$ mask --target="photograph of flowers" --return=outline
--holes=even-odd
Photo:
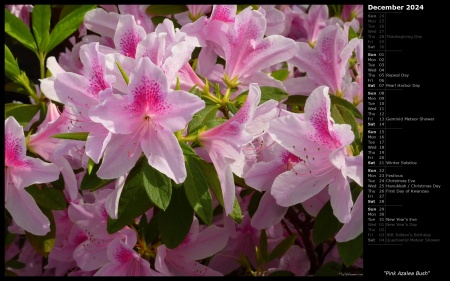
[[[9,99],[5,101],[5,276],[326,276],[363,275],[363,5],[34,5],[5,5],[5,91]]]

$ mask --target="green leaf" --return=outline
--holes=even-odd
[[[341,257],[343,262],[347,267],[353,265],[356,260],[362,255],[363,251],[363,236],[362,232],[359,236],[352,240],[345,242],[341,243],[337,243],[337,245],[340,257]]]
[[[50,5],[34,5],[32,13],[32,30],[37,44],[40,50],[45,50],[46,45],[41,45],[44,39],[49,36],[50,25],[51,15],[51,10]]]
[[[11,233],[7,232],[5,238],[5,247],[9,246],[15,239],[16,238],[16,234]]]
[[[208,128],[206,129],[211,129],[216,127],[226,122],[229,119],[223,118],[216,118],[218,119],[213,119],[206,122],[203,124]]]
[[[5,119],[9,117],[9,116],[13,116],[21,126],[26,126],[31,119],[36,115],[39,110],[39,105],[29,104],[9,103],[5,105]]]
[[[25,189],[28,193],[32,195],[37,204],[45,208],[52,210],[66,210],[67,204],[64,194],[61,190],[53,188],[46,188],[40,189],[36,184],[26,187]]]
[[[345,124],[345,122],[341,114],[336,105],[331,105],[331,110],[330,108],[331,114],[331,116],[336,124]]]
[[[355,38],[358,38],[358,35],[350,25],[348,33],[348,41],[349,41]]]
[[[233,210],[232,213],[229,214],[230,217],[239,224],[242,222],[242,217],[243,217],[241,209],[239,204],[237,198],[235,198],[233,206]]]
[[[118,61],[116,61],[116,64],[123,78],[127,85],[129,84],[129,78],[125,71],[122,67]]]
[[[287,99],[287,100],[282,103],[292,106],[299,106],[304,107],[308,96],[296,95],[290,95]]]
[[[96,174],[101,164],[101,162],[97,164],[94,164],[92,168],[91,173],[86,172],[81,182],[80,187],[81,190],[87,190],[94,191],[103,187],[116,180],[114,179],[109,179],[107,180],[99,178]]]
[[[62,42],[78,29],[82,23],[86,12],[97,7],[97,5],[81,5],[73,10],[66,16],[60,21],[56,24],[50,35],[50,39],[44,51],[46,53],[48,53]]]
[[[286,238],[277,245],[272,251],[269,256],[268,261],[271,261],[277,258],[282,256],[293,244],[295,241],[297,237],[297,234],[293,234]]]
[[[188,9],[186,5],[148,5],[150,6],[146,9],[146,13],[153,16],[160,16],[176,14],[188,11]]]
[[[264,262],[267,262],[268,260],[268,250],[267,235],[265,229],[262,229],[261,231],[259,243],[259,247],[262,258]]]
[[[334,216],[330,201],[328,201],[322,208],[319,212],[315,220],[313,235],[313,240],[315,244],[320,244],[324,242],[330,238],[342,227],[342,222],[341,224],[335,216]]]
[[[212,222],[213,212],[212,198],[208,187],[208,183],[204,176],[201,168],[193,157],[187,157],[186,166],[187,176],[184,184],[186,195],[188,200],[195,212],[201,219],[204,222],[210,226]]]
[[[38,50],[34,39],[32,34],[29,29],[23,21],[14,15],[7,9],[5,7],[5,32],[20,42],[24,46],[34,52]]]
[[[10,82],[5,85],[5,92],[11,92],[18,93],[24,95],[29,96],[29,92],[20,84],[15,82]],[[6,70],[6,64],[7,64],[5,60],[5,72]],[[10,78],[11,80],[11,77],[7,77]],[[8,76],[6,73],[5,74]]]
[[[87,173],[90,175],[92,172],[93,168],[96,163],[89,157],[88,162]]]
[[[162,23],[163,23],[163,21],[167,18],[164,16],[153,16],[151,19],[154,25],[156,26]]]
[[[337,95],[330,94],[330,99],[332,104],[339,105],[344,107],[350,111],[355,117],[361,119],[362,121],[363,117],[362,115],[359,111],[353,104],[346,100],[342,98],[335,96]]]
[[[167,248],[172,249],[181,244],[189,232],[193,219],[193,211],[186,197],[185,191],[180,188],[176,189],[173,189],[172,197],[168,208],[164,211],[158,212],[158,225],[163,242]]]
[[[149,165],[146,157],[142,164],[142,168],[135,174],[133,174],[131,178],[127,178],[127,181],[133,181],[133,184],[139,184],[140,181],[145,189],[150,200],[159,208],[165,211],[169,205],[171,199],[172,193],[172,185],[170,180],[168,177]]]
[[[318,269],[314,276],[338,276],[342,269],[341,265],[335,262],[329,262]]]
[[[269,274],[269,276],[295,276],[295,274],[289,271],[285,270],[278,270],[280,271],[275,271]]]
[[[224,206],[223,196],[220,183],[217,172],[214,167],[212,163],[207,163],[202,159],[198,158],[194,158],[194,159],[199,167],[202,171],[205,178],[208,184],[214,195],[222,207]]]
[[[350,186],[352,198],[353,202],[355,202],[360,193],[363,189],[362,187],[355,182],[351,182],[353,183],[350,183]]]
[[[259,104],[262,104],[271,99],[278,101],[278,102],[288,97],[289,96],[288,93],[287,93],[281,89],[276,87],[262,86],[261,88],[260,86],[261,92],[261,99]]]
[[[260,87],[261,91],[261,99],[259,103],[259,105],[260,105],[272,99],[278,101],[278,102],[284,99],[289,97],[289,94],[282,90],[282,89],[275,87],[266,86],[262,86]],[[245,96],[248,95],[248,90],[240,94],[236,99],[236,100],[240,99],[241,96]],[[243,101],[241,100],[238,102],[240,103]]]
[[[257,209],[259,205],[259,203],[263,195],[263,193],[258,191],[254,191],[249,203],[248,208],[248,210],[250,217],[254,217],[253,216]]]
[[[184,156],[187,156],[198,157],[194,150],[193,151],[192,147],[185,143],[181,141],[179,141],[180,146],[182,150]]]
[[[66,139],[84,141],[86,141],[89,134],[89,132],[75,132],[71,133],[66,133],[56,134],[52,136],[53,138]]]
[[[83,5],[64,5],[59,16],[59,20],[61,20],[68,15],[74,10],[78,8]]]
[[[195,114],[194,115],[188,126],[188,130],[189,134],[191,134],[197,131],[202,127],[204,126],[206,122],[210,120],[214,120],[219,107],[218,105],[206,105],[205,108],[204,108]]]
[[[238,110],[238,109],[233,103],[229,102],[227,102],[226,105],[228,109],[231,113],[236,114]]]
[[[361,137],[359,131],[359,126],[353,114],[346,108],[340,105],[336,105],[336,107],[339,111],[344,123],[350,125],[353,133],[354,133],[355,137],[354,141],[352,144],[355,150],[355,154],[358,155],[363,148],[363,143],[362,145]]]
[[[146,227],[145,232],[146,241],[150,243],[150,242],[154,241],[159,237],[159,233],[158,220],[159,213],[157,213],[153,215]]]
[[[286,69],[278,69],[280,70],[273,71],[271,74],[272,77],[280,81],[282,81],[286,80],[289,75],[289,71]]]
[[[5,263],[5,268],[8,267],[15,269],[20,269],[25,267],[25,264],[21,262],[16,259],[12,259],[6,262]]]
[[[147,195],[147,192],[142,182],[142,176],[140,181],[136,175],[142,171],[142,162],[147,162],[147,158],[143,157],[138,160],[136,165],[131,170],[127,178],[119,200],[118,215],[118,219],[112,219],[108,216],[107,226],[107,230],[110,235],[120,230],[125,226],[133,222],[135,218],[143,214],[153,207],[154,205]]]
[[[13,81],[17,81],[19,77],[21,72],[18,64],[16,60],[7,45],[5,43],[5,74],[9,79]]]
[[[47,216],[50,222],[50,231],[46,235],[42,236],[35,235],[28,232],[25,232],[28,239],[30,243],[37,252],[42,255],[46,257],[47,257],[51,250],[52,250],[55,240],[56,227],[52,211],[48,209],[40,207],[41,211],[43,212],[45,216]]]

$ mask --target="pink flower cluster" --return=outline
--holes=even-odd
[[[35,132],[21,125],[12,117],[5,119],[5,207],[8,212],[8,232],[16,237],[5,249],[5,261],[17,256],[24,268],[8,268],[18,275],[71,276],[176,276],[266,275],[288,271],[294,275],[312,275],[325,262],[341,262],[335,243],[324,243],[321,250],[329,254],[319,260],[316,256],[311,224],[329,200],[333,215],[341,226],[332,237],[338,242],[351,241],[362,233],[362,192],[353,200],[350,184],[363,185],[363,152],[353,148],[362,119],[350,124],[333,117],[333,96],[350,104],[362,112],[363,90],[363,40],[348,33],[360,33],[362,14],[360,7],[345,7],[341,17],[330,16],[327,5],[296,6],[284,5],[264,5],[239,9],[237,5],[187,5],[188,10],[156,23],[155,16],[146,12],[148,6],[105,5],[86,13],[83,23],[88,32],[57,58],[49,57],[46,65],[52,76],[40,80],[40,91],[48,99],[46,117]],[[198,158],[211,164],[217,173],[221,194],[213,194],[213,206],[217,211],[209,225],[194,215],[189,231],[178,247],[170,247],[157,235],[150,242],[142,238],[139,221],[149,224],[162,211],[154,205],[131,223],[114,233],[107,232],[108,220],[120,218],[119,203],[130,172],[141,158],[175,185],[181,185],[190,177],[184,146],[189,146]],[[25,188],[34,185],[42,189],[54,188],[50,183],[62,179],[66,208],[52,211],[51,221]],[[95,191],[81,189],[80,185],[93,166],[98,167],[94,174],[101,180],[109,183]],[[54,238],[46,259],[35,248],[30,237],[52,234]],[[293,233],[298,233],[291,246],[274,259],[262,258],[261,250],[272,252]],[[307,101],[300,105],[286,102],[286,98],[267,99],[265,90],[274,88],[289,94],[288,98],[305,97]],[[214,115],[194,128],[193,122],[209,108]],[[86,140],[53,137],[58,134],[85,134]],[[240,220],[232,219],[237,204],[241,211]],[[353,266],[363,266],[360,259]],[[275,73],[286,73],[281,78]]]

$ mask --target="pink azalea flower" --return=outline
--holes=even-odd
[[[353,203],[351,197],[349,184],[347,176],[362,184],[362,155],[356,156],[351,156],[345,147],[354,141],[354,136],[349,124],[335,124],[330,115],[330,99],[328,95],[328,87],[322,86],[313,91],[306,103],[303,121],[291,114],[272,121],[268,130],[273,139],[293,154],[304,160],[296,165],[290,170],[277,177],[272,186],[271,193],[279,205],[287,207],[303,202],[317,194],[328,185],[328,191],[331,197],[331,204],[335,215],[343,224],[350,220],[350,213]]]
[[[255,269],[257,266],[255,248],[257,245],[259,248],[260,230],[252,227],[250,221],[251,219],[247,211],[243,216],[242,222],[238,224],[228,217],[224,217],[224,223],[230,235],[228,242],[224,249],[212,257],[209,267],[220,272],[225,275],[239,268],[241,265],[240,261],[242,256],[246,256]],[[277,224],[266,229],[268,240],[268,250],[270,251],[274,249],[284,238],[281,224]],[[267,265],[272,268],[278,264],[278,260],[274,260]],[[240,207],[244,210],[243,206]]]
[[[329,14],[327,5],[311,5],[307,13],[304,8],[296,5],[292,5],[292,7],[286,6],[285,5],[280,8],[286,15],[286,28],[282,34],[289,38],[291,38],[298,42],[315,43],[321,30],[325,28],[328,24],[328,20]]]
[[[363,232],[363,201],[364,199],[363,192],[361,192],[356,200],[351,213],[351,218],[340,230],[336,235],[335,238],[337,242],[345,242],[354,239]]]
[[[146,9],[150,6],[148,5],[118,5],[119,10],[122,15],[127,15],[125,14],[133,15],[138,25],[143,27],[146,33],[149,33],[155,30],[155,25],[151,19],[150,15],[147,14]]]
[[[269,272],[272,272],[282,270],[286,270],[291,272],[295,274],[295,276],[305,276],[308,272],[310,268],[310,261],[307,254],[305,249],[301,248],[297,245],[292,245],[280,259],[279,267],[269,269]]]
[[[89,271],[97,269],[110,262],[107,255],[107,249],[109,244],[116,238],[124,239],[126,244],[130,247],[134,247],[136,240],[136,233],[132,229],[125,227],[112,235],[107,232],[107,214],[104,203],[106,198],[112,190],[109,189],[105,190],[101,189],[96,195],[97,197],[95,202],[91,203],[78,204],[72,203],[69,205],[68,212],[70,220],[74,222],[77,226],[83,230],[88,239],[78,244],[73,253],[73,257],[76,261],[78,266],[85,271]],[[73,238],[74,244],[83,239],[83,235],[76,231]]]
[[[168,276],[221,276],[222,274],[196,261],[212,256],[224,248],[228,239],[228,234],[222,228],[212,225],[200,231],[199,221],[195,217],[190,230],[187,236],[180,246],[174,249],[169,249],[164,245],[162,245],[157,248],[157,254],[155,264],[155,268],[160,272]]]
[[[47,106],[47,115],[43,122],[38,128],[37,132],[30,136],[28,144],[31,150],[38,154],[43,158],[48,161],[55,163],[59,168],[63,177],[66,188],[65,191],[68,195],[68,201],[75,200],[78,194],[78,186],[74,172],[66,156],[68,157],[65,152],[69,149],[81,150],[76,146],[80,145],[78,141],[70,141],[53,138],[53,135],[61,133],[67,133],[67,128],[71,128],[69,110],[65,110],[61,115],[55,104],[49,102]],[[79,156],[80,160],[81,162],[81,156]]]
[[[225,212],[227,215],[231,213],[235,197],[235,188],[231,165],[235,160],[241,158],[240,153],[243,145],[247,144],[253,140],[253,136],[245,130],[246,126],[253,118],[257,106],[260,100],[261,94],[260,90],[257,84],[250,84],[250,89],[247,99],[241,108],[234,116],[224,123],[212,129],[199,133],[199,140],[209,155],[217,171],[221,185],[224,201]]]
[[[151,166],[168,176],[178,183],[183,182],[186,177],[186,172],[183,153],[173,132],[183,129],[195,113],[204,107],[205,103],[196,96],[184,91],[169,91],[166,78],[161,69],[154,65],[148,57],[142,57],[130,75],[130,82],[128,86],[129,95],[121,95],[113,94],[109,96],[99,105],[92,108],[89,115],[93,121],[101,123],[111,132],[115,134],[106,148],[104,158],[97,175],[102,178],[115,178],[128,172],[134,165],[143,151]],[[122,160],[117,161],[118,157]]]
[[[308,43],[302,42],[297,42],[297,53],[289,62],[307,72],[308,76],[312,78],[318,85],[325,85],[329,87],[333,93],[339,92],[344,93],[342,82],[348,65],[348,61],[351,56],[354,49],[359,43],[359,39],[354,38],[348,43],[348,34],[340,27],[336,25],[331,25],[324,28],[319,35],[314,50]]]
[[[205,28],[205,34],[209,40],[216,43],[216,52],[225,59],[226,63],[224,72],[230,80],[235,79],[246,85],[256,82],[261,83],[271,79],[268,75],[264,76],[257,76],[259,80],[255,80],[255,75],[261,70],[272,65],[285,61],[293,57],[295,53],[294,41],[279,35],[272,35],[264,38],[267,24],[264,15],[259,12],[248,7],[235,16],[234,22],[230,23],[216,20],[210,22]]]
[[[30,14],[33,10],[34,6],[32,5],[5,5],[5,9],[6,8],[14,15],[23,21],[28,28],[30,28]]]
[[[18,261],[26,265],[24,268],[18,269],[9,268],[9,270],[14,272],[19,276],[41,276],[43,273],[42,268],[43,256],[37,252],[28,240],[26,240],[24,246],[22,247],[21,252],[19,256]]]
[[[117,79],[112,75],[106,74],[106,62],[105,55],[99,52],[99,43],[95,42],[82,46],[80,50],[80,58],[83,65],[83,75],[68,72],[59,74],[55,80],[54,85],[56,94],[59,98],[67,107],[71,107],[74,113],[70,115],[71,124],[74,126],[73,131],[84,132],[90,132],[86,142],[86,153],[95,163],[99,162],[112,134],[100,124],[93,121],[89,118],[88,110],[92,107],[98,105],[104,96],[111,92],[111,84]]]
[[[138,43],[142,41],[146,34],[144,28],[136,23],[135,18],[131,15],[122,15],[119,19],[114,37],[114,41],[116,49],[122,54],[131,58],[135,58],[136,50]]]
[[[127,244],[120,238],[116,238],[107,246],[107,256],[110,262],[102,266],[93,276],[162,276],[161,274],[150,268],[150,263],[146,260],[140,257],[132,248],[137,241],[136,236],[131,236]]]
[[[176,14],[174,16],[178,23],[182,26],[186,24],[194,22],[201,17],[210,12],[211,12],[212,6],[213,5],[186,5],[188,9],[188,11]]]
[[[39,159],[26,156],[26,151],[25,138],[22,126],[12,117],[8,117],[5,121],[5,207],[11,215],[14,221],[25,230],[36,235],[44,235],[50,231],[50,223],[48,219],[38,207],[33,198],[24,188],[32,184],[39,183],[46,183],[54,181],[59,178],[59,169],[54,163],[47,163]]]
[[[362,5],[344,5],[343,8],[341,15],[341,18],[345,21],[351,21],[355,18],[358,20],[361,26],[363,25],[364,11],[364,6]]]

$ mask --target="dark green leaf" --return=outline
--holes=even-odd
[[[83,21],[85,13],[94,8],[98,5],[82,5],[73,10],[66,16],[60,21],[56,24],[50,35],[50,39],[45,50],[44,49],[45,53],[49,53],[53,49],[67,38],[79,28]]]
[[[17,81],[19,76],[21,72],[18,64],[16,60],[7,45],[5,43],[5,74],[9,79],[13,81]]]
[[[296,95],[290,95],[287,99],[287,100],[282,103],[293,106],[299,106],[304,107],[308,96]]]
[[[193,219],[193,211],[186,197],[185,191],[181,188],[173,189],[172,197],[168,208],[164,211],[160,211],[158,214],[158,225],[162,240],[166,247],[170,249],[176,248],[177,246],[181,244],[189,232]]]
[[[45,208],[52,210],[65,210],[67,206],[66,200],[64,194],[61,190],[53,188],[44,188],[40,189],[37,185],[32,185],[25,188],[28,193],[32,195],[37,204]]]
[[[63,9],[62,7],[60,15],[59,18],[59,20],[61,20],[68,15],[74,10],[78,8],[83,5],[63,5]]]
[[[185,156],[189,156],[196,157],[197,155],[193,149],[192,148],[192,147],[185,143],[181,141],[179,141],[180,146],[183,152],[184,157]]]
[[[162,23],[163,23],[163,21],[167,18],[164,16],[153,16],[151,19],[154,25],[158,25]]]
[[[350,25],[348,33],[348,41],[349,41],[355,38],[358,38],[358,35]]]
[[[193,157],[187,157],[186,166],[187,176],[184,185],[187,198],[192,207],[196,213],[201,219],[204,222],[209,225],[212,223],[213,210],[212,199],[210,192],[209,193],[208,183],[204,176],[201,168]]]
[[[351,128],[355,136],[354,142],[352,144],[353,148],[354,146],[355,154],[358,155],[359,154],[363,147],[360,134],[359,131],[359,126],[353,114],[346,108],[340,105],[336,105],[336,106],[339,111],[342,118],[345,123],[351,125]]]
[[[21,262],[16,259],[12,259],[6,262],[5,263],[5,267],[9,267],[15,269],[20,269],[25,267],[25,264]]]
[[[276,271],[269,274],[269,276],[295,276],[295,274],[289,271],[285,270],[278,270],[280,271]]]
[[[23,45],[27,48],[35,52],[37,51],[37,47],[34,39],[32,34],[29,29],[22,20],[17,17],[10,12],[6,7],[5,10],[5,32],[17,40]]]
[[[314,226],[313,236],[313,240],[315,244],[320,244],[324,242],[330,238],[339,230],[342,225],[334,215],[332,210],[331,203],[328,201],[322,208],[319,212],[316,218]]]
[[[50,222],[50,231],[46,235],[42,236],[35,235],[28,232],[25,232],[28,239],[30,243],[37,252],[42,255],[46,257],[49,254],[53,247],[55,240],[56,227],[52,211],[48,209],[40,207],[41,211],[43,212],[45,216],[47,216]]]
[[[46,45],[41,45],[41,43],[45,38],[49,36],[50,25],[51,15],[51,10],[50,5],[34,5],[32,13],[32,30],[38,46],[40,50],[45,50]]]
[[[289,75],[289,71],[286,69],[280,69],[271,73],[271,76],[276,79],[280,81],[282,81],[286,80]]]
[[[272,99],[278,101],[278,102],[284,99],[289,97],[288,93],[281,89],[276,87],[264,86],[260,86],[261,92],[261,99],[259,103],[259,105],[260,105]],[[248,90],[240,94],[236,99],[237,101],[241,96],[245,96],[248,95]],[[240,100],[239,103],[243,101],[241,100]]]
[[[26,126],[31,119],[36,115],[39,110],[39,105],[29,104],[9,103],[5,105],[5,118],[8,118],[9,116],[13,116],[21,126]]]
[[[16,234],[10,233],[8,231],[5,237],[5,247],[9,246],[15,239],[16,238]]]
[[[84,141],[86,141],[88,137],[89,133],[90,132],[74,132],[72,133],[66,133],[56,134],[52,136],[53,138],[66,139]]]
[[[338,243],[337,244],[338,249],[340,257],[341,257],[343,262],[346,266],[350,266],[353,265],[356,260],[360,257],[363,252],[363,234],[360,234],[359,236],[352,240],[346,242]]]
[[[261,99],[259,104],[262,104],[271,99],[278,101],[278,102],[288,97],[289,96],[288,93],[287,93],[281,89],[276,87],[262,86],[261,88],[260,86],[261,92]]]
[[[329,262],[318,269],[314,276],[338,276],[342,269],[341,265],[335,262]]]
[[[218,119],[213,119],[206,122],[203,124],[208,128],[206,129],[211,129],[216,127],[226,122],[229,119],[221,118],[216,118]]]
[[[236,114],[238,110],[236,106],[232,103],[231,102],[227,102],[226,105],[228,109],[231,113]]]
[[[269,256],[268,261],[271,261],[277,258],[282,256],[293,244],[296,238],[297,238],[297,234],[294,234],[286,238],[277,245],[272,251]]]
[[[194,159],[199,167],[202,171],[205,178],[211,190],[221,206],[223,207],[224,205],[223,197],[220,182],[218,178],[217,172],[214,167],[211,163],[207,163],[202,159],[198,158],[194,158]]]
[[[147,14],[154,16],[160,16],[176,14],[188,11],[188,9],[186,5],[149,5],[149,6],[146,10]]]
[[[341,114],[336,105],[331,105],[331,116],[336,124],[345,124],[345,122]]]
[[[107,179],[107,180],[99,178],[96,174],[101,164],[101,162],[97,164],[94,164],[90,173],[87,172],[84,176],[81,182],[80,187],[81,190],[87,190],[94,191],[103,187],[116,180],[114,179]]]
[[[268,250],[267,235],[265,229],[262,229],[261,231],[259,243],[259,247],[262,258],[264,262],[267,262],[268,260]]]
[[[233,206],[233,210],[232,213],[229,214],[230,217],[239,224],[242,222],[242,217],[243,217],[241,209],[239,204],[237,198],[235,198]]]
[[[10,82],[5,85],[5,91],[8,92],[12,92],[17,93],[28,96],[29,94],[29,93],[21,84],[14,82]],[[5,72],[6,70],[6,61],[5,63]],[[8,78],[12,79],[9,77],[8,77]]]
[[[145,188],[142,182],[142,174],[140,177],[135,175],[142,173],[142,166],[143,162],[147,162],[147,158],[143,157],[138,160],[136,165],[131,170],[126,180],[119,200],[118,215],[118,219],[112,219],[108,216],[107,229],[108,233],[111,234],[115,233],[120,230],[125,226],[133,222],[135,218],[143,214],[154,206],[148,196]]]
[[[189,134],[191,134],[197,131],[202,127],[204,126],[207,121],[215,119],[217,111],[219,107],[218,105],[206,105],[205,108],[204,108],[195,114],[194,115],[188,126],[188,130]]]
[[[159,213],[157,213],[153,215],[146,227],[145,232],[146,241],[150,243],[150,242],[154,241],[159,237],[159,233],[158,220]]]
[[[142,164],[142,169],[131,178],[129,180],[135,184],[139,184],[139,180],[143,185],[149,198],[157,207],[163,210],[166,210],[170,202],[172,193],[172,185],[170,180],[168,177],[149,165],[147,159],[145,159]]]
[[[96,164],[89,156],[88,162],[87,173],[90,175],[91,174],[95,164]]]
[[[254,217],[253,216],[257,209],[259,205],[259,203],[263,195],[263,193],[258,191],[254,191],[249,203],[248,208],[248,210],[250,217]]]
[[[332,104],[339,105],[344,107],[350,111],[356,118],[358,118],[362,120],[363,118],[360,112],[359,111],[353,104],[346,100],[342,98],[340,98],[335,95],[330,94],[330,99]]]
[[[353,183],[350,183],[350,185],[352,197],[353,202],[355,202],[360,193],[360,192],[364,189],[355,182],[351,182]]]

